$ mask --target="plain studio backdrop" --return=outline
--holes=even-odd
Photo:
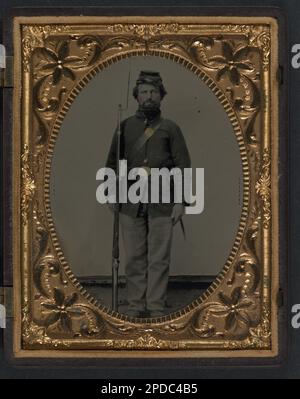
[[[118,104],[126,105],[128,76],[130,71],[130,83],[128,109],[122,113],[122,119],[134,115],[138,105],[131,94],[140,70],[151,70],[160,72],[167,94],[162,102],[162,116],[176,122],[180,127],[184,135],[191,157],[193,168],[204,168],[204,211],[199,215],[184,215],[186,240],[184,240],[179,223],[175,226],[172,250],[170,275],[215,276],[221,271],[229,255],[237,233],[242,207],[242,165],[237,141],[230,121],[223,107],[216,97],[200,78],[183,66],[175,62],[164,58],[152,56],[136,56],[116,62],[97,74],[79,94],[67,113],[61,127],[56,143],[52,162],[51,183],[51,210],[59,241],[65,257],[76,276],[111,276],[111,263],[113,216],[106,205],[99,204],[96,200],[96,190],[100,182],[96,180],[96,173],[99,168],[104,167],[113,134],[117,125]],[[124,253],[120,236],[121,252],[120,274],[124,275]]]

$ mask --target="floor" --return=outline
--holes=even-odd
[[[169,314],[182,309],[186,306],[190,304],[202,294],[207,289],[210,284],[206,283],[197,283],[199,284],[185,282],[184,284],[169,284],[167,298],[167,305],[165,315]],[[112,292],[111,285],[107,284],[92,284],[82,283],[87,292],[97,299],[102,304],[109,308],[112,308]],[[126,294],[126,288],[125,284],[119,284],[118,293],[118,312],[121,313],[126,314],[127,307]]]

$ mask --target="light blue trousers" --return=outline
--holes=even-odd
[[[146,310],[164,312],[166,304],[168,279],[169,275],[170,257],[173,228],[172,218],[167,216],[150,218],[148,215],[141,217],[133,218],[121,213],[120,219],[125,250],[126,262],[125,268],[127,288],[127,298],[129,306],[128,311],[142,311]]]

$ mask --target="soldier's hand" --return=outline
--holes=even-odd
[[[171,217],[173,221],[173,225],[175,225],[180,219],[184,214],[184,205],[180,204],[175,204],[172,211]]]

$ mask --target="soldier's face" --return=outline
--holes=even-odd
[[[160,92],[158,88],[150,84],[140,84],[138,87],[138,93],[137,100],[140,106],[151,109],[152,108],[160,108],[161,98]]]

